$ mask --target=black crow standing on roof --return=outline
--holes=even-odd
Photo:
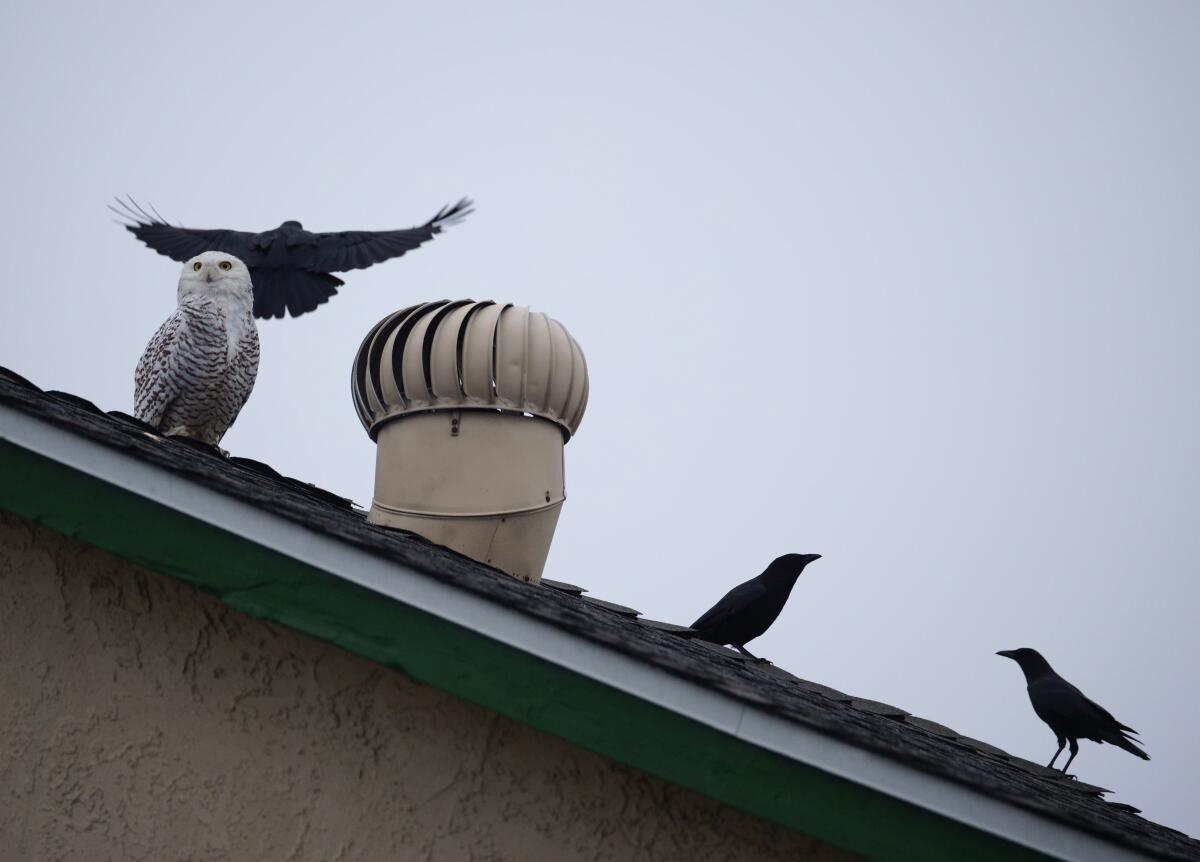
[[[328,300],[344,282],[330,273],[365,268],[415,249],[472,212],[472,202],[465,198],[444,208],[425,224],[412,228],[384,231],[352,231],[313,233],[303,229],[299,221],[284,221],[279,227],[259,233],[220,229],[194,229],[170,225],[156,211],[151,216],[131,199],[127,202],[117,199],[121,209],[109,207],[120,216],[134,223],[123,225],[150,248],[180,263],[206,251],[221,251],[245,261],[251,275],[254,297],[254,315],[259,318],[284,318],[285,310],[295,317],[310,311]]]
[[[763,661],[745,649],[745,644],[764,633],[780,614],[798,577],[808,564],[820,558],[820,554],[786,554],[773,561],[762,574],[732,589],[715,605],[691,625],[700,640],[723,645],[729,644],[748,657]]]
[[[999,651],[997,655],[1011,658],[1019,664],[1026,678],[1029,696],[1035,713],[1048,725],[1057,737],[1058,748],[1047,767],[1052,767],[1069,740],[1071,755],[1061,771],[1065,774],[1079,749],[1078,739],[1089,739],[1098,743],[1108,742],[1146,760],[1151,758],[1126,735],[1137,731],[1120,723],[1107,711],[1083,695],[1081,691],[1054,672],[1046,660],[1033,648],[1022,648],[1014,650]]]

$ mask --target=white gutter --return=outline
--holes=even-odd
[[[313,533],[296,523],[8,407],[0,406],[0,440],[6,441],[274,551],[488,637],[754,745],[1020,845],[1072,862],[1123,862],[1151,858],[989,796],[799,725],[556,627],[330,537]]]

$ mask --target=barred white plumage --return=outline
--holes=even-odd
[[[185,262],[178,287],[178,307],[159,328],[142,355],[135,372],[135,416],[166,434],[188,436],[216,446],[229,428],[250,395],[259,363],[259,342],[253,314],[253,292],[248,268],[240,259],[221,252],[207,251]]]

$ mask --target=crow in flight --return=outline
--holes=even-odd
[[[786,554],[773,561],[762,574],[730,590],[723,598],[692,625],[700,640],[723,645],[730,644],[746,656],[762,661],[745,649],[745,644],[764,633],[780,614],[798,577],[808,564],[820,558],[820,554]]]
[[[259,233],[220,229],[194,229],[170,225],[156,211],[150,215],[135,202],[116,199],[121,208],[110,207],[117,215],[134,223],[121,223],[148,247],[181,263],[207,251],[225,252],[244,261],[250,271],[254,296],[253,314],[259,318],[284,318],[285,310],[295,317],[313,310],[330,298],[344,282],[330,273],[365,268],[415,249],[472,212],[472,202],[465,197],[453,205],[442,208],[431,220],[417,227],[385,231],[349,231],[321,233],[306,232],[299,221],[284,221],[279,227]]]
[[[1069,740],[1070,756],[1062,769],[1064,775],[1079,750],[1078,739],[1089,739],[1098,743],[1108,742],[1146,760],[1151,758],[1126,735],[1137,731],[1120,723],[1107,711],[1083,695],[1081,691],[1054,672],[1046,660],[1033,648],[1000,651],[996,654],[1010,658],[1017,662],[1026,677],[1029,696],[1035,713],[1048,725],[1057,737],[1058,748],[1047,768],[1052,767]]]

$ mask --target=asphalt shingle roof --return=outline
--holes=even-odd
[[[349,500],[305,482],[284,476],[257,460],[223,456],[214,448],[188,440],[160,436],[154,429],[119,411],[104,412],[80,396],[40,389],[13,372],[0,368],[0,404],[30,415],[335,538],[410,567],[436,579],[524,613],[812,729],[1144,853],[1173,860],[1200,860],[1200,841],[1140,817],[1136,807],[1103,800],[1104,789],[1078,781],[890,705],[845,694],[827,686],[801,679],[779,667],[751,661],[733,650],[689,639],[686,627],[641,618],[636,610],[589,596],[583,587],[547,579],[532,586],[411,534],[368,524],[364,513]]]

